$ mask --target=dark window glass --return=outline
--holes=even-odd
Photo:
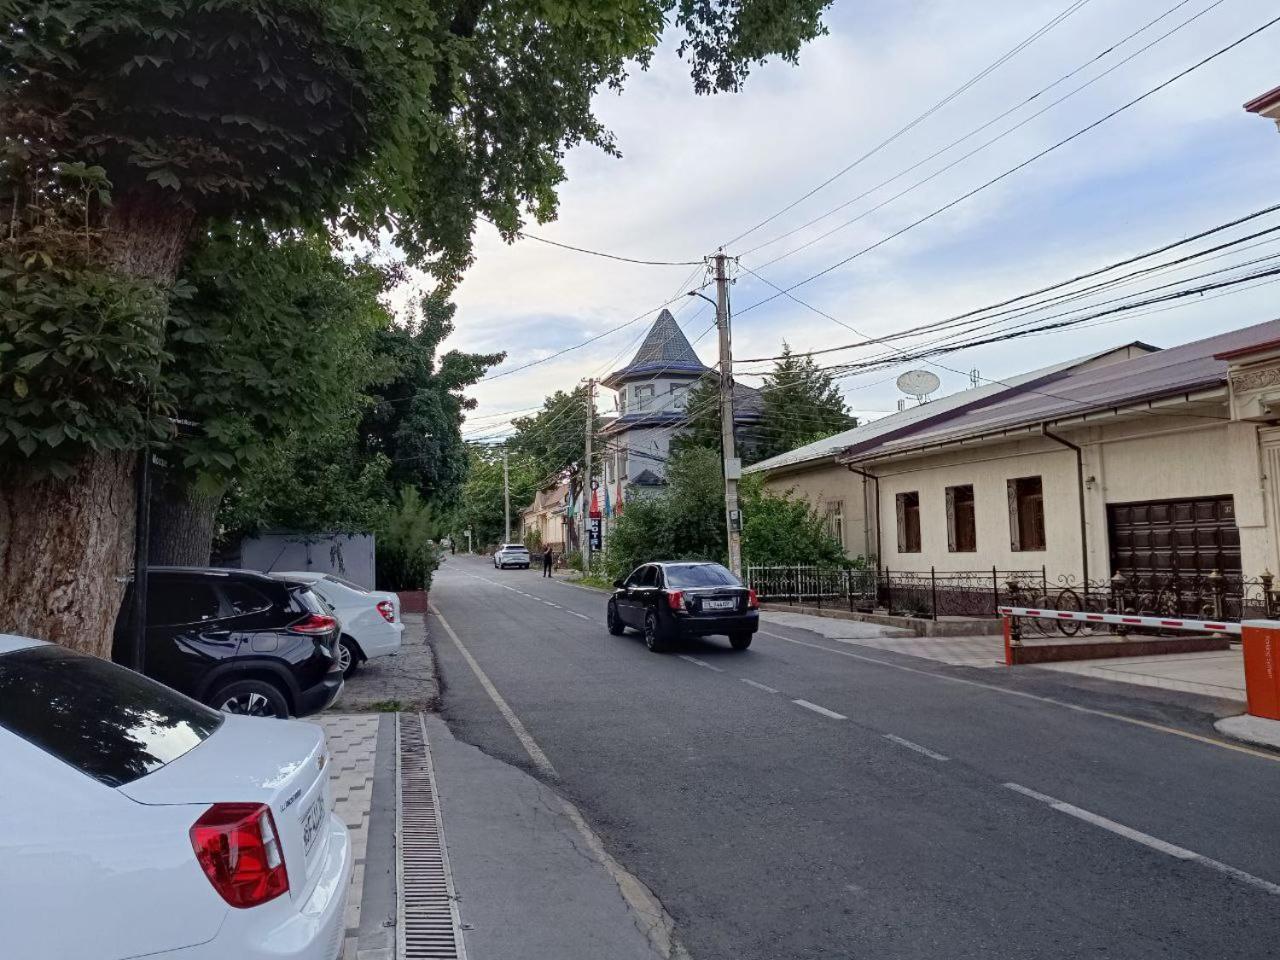
[[[974,490],[972,485],[963,485],[946,488],[948,517],[949,549],[954,552],[976,552],[976,526]]]
[[[230,615],[241,615],[255,613],[270,609],[273,601],[264,593],[252,585],[231,581],[222,585],[223,594],[229,610]]]
[[[898,530],[898,549],[900,553],[921,553],[920,509],[919,492],[908,492],[896,494]]]
[[[51,644],[0,655],[0,726],[102,783],[114,787],[134,781],[179,758],[206,739],[223,722],[221,714],[129,669]]]
[[[298,604],[305,613],[321,615],[329,615],[329,608],[321,600],[318,595],[308,588],[302,586],[293,593]]]
[[[220,615],[218,596],[211,584],[197,580],[165,577],[155,577],[148,580],[147,617],[149,626],[158,626],[195,623],[216,618]]]
[[[727,586],[739,586],[740,583],[729,570],[718,564],[673,565],[665,568],[667,586],[674,588],[685,588]]]
[[[1011,531],[1011,546],[1016,551],[1044,551],[1046,546],[1042,483],[1041,476],[1014,479],[1008,482],[1009,488]]]

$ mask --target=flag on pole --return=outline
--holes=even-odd
[[[604,515],[607,519],[613,516],[613,508],[608,487],[607,484],[604,489]]]

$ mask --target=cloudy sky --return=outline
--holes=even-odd
[[[836,0],[827,17],[831,34],[803,50],[798,67],[775,62],[755,71],[742,94],[697,97],[670,41],[621,95],[601,94],[597,111],[619,138],[621,160],[582,148],[569,154],[558,220],[528,230],[547,239],[641,259],[696,261],[723,248],[742,260],[732,292],[736,357],[773,356],[785,340],[799,350],[853,343],[860,337],[783,296],[752,308],[773,291],[745,268],[785,287],[856,254],[1091,123],[1276,16],[1274,0],[988,0]],[[943,318],[1045,285],[1280,202],[1280,131],[1240,105],[1280,83],[1279,24],[988,189],[796,290],[795,294],[868,337]],[[541,359],[636,318],[641,319],[589,345],[476,387],[480,405],[465,430],[475,439],[500,432],[506,412],[538,405],[547,393],[619,367],[629,359],[660,305],[703,278],[701,267],[630,265],[562,250],[526,239],[509,246],[482,224],[475,263],[458,292],[458,328],[450,347],[509,351],[503,371]],[[947,367],[997,378],[1132,339],[1170,345],[1280,316],[1280,283],[1255,287],[1140,316],[968,349],[939,359]],[[748,235],[734,239],[859,158],[1072,6],[1070,15],[942,108],[804,201]],[[904,366],[840,380],[852,408],[869,416],[893,409],[899,395],[892,379]],[[715,359],[711,309],[701,301],[681,298],[672,311],[706,362]],[[1131,287],[1129,291],[1280,251],[1279,242]],[[1114,67],[1112,71],[944,172],[956,160]],[[944,393],[968,387],[968,376],[935,365]],[[1011,109],[1008,115],[933,159],[933,154]],[[855,361],[876,351],[863,347],[826,358]],[[1026,104],[1033,93],[1078,70]],[[896,200],[892,196],[939,172]]]

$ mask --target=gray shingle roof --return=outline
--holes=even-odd
[[[663,308],[629,366],[638,366],[643,364],[667,362],[686,364],[701,365],[701,362],[671,313]]]

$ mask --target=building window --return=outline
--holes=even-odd
[[[837,501],[826,506],[825,524],[827,532],[843,549],[844,545],[843,502]]]
[[[1008,504],[1010,521],[1011,547],[1012,551],[1042,551],[1046,549],[1046,542],[1042,485],[1041,476],[1012,479],[1007,481]]]
[[[908,492],[896,494],[898,545],[898,553],[921,553],[921,541],[919,499],[919,492]]]
[[[976,525],[974,499],[974,490],[972,484],[946,487],[946,505],[948,536],[948,549],[952,552],[976,552]]]
[[[672,407],[677,410],[682,410],[686,408],[687,394],[687,388],[672,384],[670,388],[670,392],[672,399]]]
[[[626,400],[626,390],[618,392],[616,401],[618,413],[621,414],[625,414],[627,405]]]
[[[634,394],[637,410],[643,410],[649,405],[648,401],[652,400],[654,393],[654,387],[650,385],[634,387]]]
[[[615,461],[613,457],[606,457],[605,462],[605,477],[606,483],[612,483],[614,479]]]

